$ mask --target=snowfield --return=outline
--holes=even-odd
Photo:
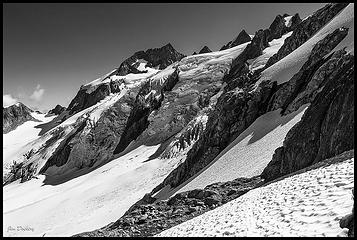
[[[287,133],[301,118],[304,112],[307,108],[309,104],[305,104],[298,110],[290,114],[281,117],[280,113],[281,109],[266,113],[258,118],[228,146],[208,165],[199,172],[174,189],[170,189],[166,188],[157,193],[156,197],[160,199],[165,199],[177,193],[204,187],[210,184],[217,182],[231,181],[239,177],[252,177],[260,174],[272,158],[275,149],[283,145],[283,142]]]
[[[14,130],[6,134],[3,134],[3,174],[9,171],[8,167],[13,163],[14,157],[25,145],[39,137],[38,135],[42,128],[34,128],[38,125],[46,123],[51,121],[56,116],[45,117],[46,114],[40,114],[35,112],[31,112],[32,117],[42,122],[28,121],[19,126]]]
[[[344,216],[351,213],[353,203],[351,191],[354,185],[354,158],[328,166],[319,168],[286,178],[280,181],[274,182],[266,186],[254,189],[242,196],[215,209],[188,221],[178,225],[159,234],[156,236],[162,237],[227,236],[258,236],[262,237],[271,236],[297,237],[320,236],[336,237],[338,235],[343,235],[343,231],[339,226],[339,220]]]
[[[176,158],[168,159],[154,159],[150,161],[145,161],[158,150],[159,145],[149,147],[142,146],[84,175],[77,171],[78,176],[64,182],[60,181],[68,176],[64,175],[58,176],[51,176],[45,180],[45,175],[38,175],[38,179],[32,179],[27,182],[19,184],[19,180],[3,187],[3,228],[4,236],[43,236],[70,236],[81,232],[95,230],[118,219],[133,204],[149,192],[163,180],[171,170],[176,167],[180,159]],[[10,231],[9,226],[27,226],[34,231]]]
[[[274,39],[270,42],[269,43],[269,47],[265,48],[263,51],[262,55],[261,55],[254,59],[248,60],[248,63],[250,63],[249,68],[251,71],[255,71],[261,68],[263,68],[269,59],[271,57],[276,53],[278,52],[281,47],[284,43],[285,39],[291,36],[292,32],[292,31],[285,34],[280,38],[278,39]]]

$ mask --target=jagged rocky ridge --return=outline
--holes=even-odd
[[[132,56],[125,60],[113,74],[121,76],[126,75],[130,73],[140,73],[135,67],[134,63],[135,64],[138,59],[142,59],[147,61],[147,67],[151,67],[153,68],[157,67],[160,69],[164,69],[171,64],[178,61],[182,59],[185,55],[180,53],[176,51],[170,43],[160,48],[148,49],[150,50],[137,52]]]
[[[268,61],[265,67],[266,68],[272,65],[296,49],[309,39],[312,36],[324,25],[340,12],[344,8],[349,4],[347,3],[340,3],[338,4],[329,4],[320,9],[296,26],[296,29],[291,36],[286,39],[284,45],[280,48],[278,52],[271,57]]]
[[[33,111],[22,103],[21,104],[20,102],[5,108],[3,106],[3,132],[4,134],[9,132],[15,129],[20,125],[27,121],[40,121],[36,119],[31,115]]]

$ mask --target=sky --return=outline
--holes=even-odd
[[[48,111],[58,104],[67,107],[82,85],[104,75],[120,65],[124,60],[132,55],[137,51],[160,47],[170,42],[176,50],[184,54],[189,55],[207,45],[211,50],[215,51],[238,35],[243,28],[250,34],[254,34],[257,30],[268,28],[273,21],[276,15],[285,13],[292,14],[298,13],[303,19],[325,5],[325,3],[235,3],[210,4],[168,3],[152,4],[137,3],[133,4],[125,3],[16,3],[3,3],[3,107],[20,101],[35,110]]]

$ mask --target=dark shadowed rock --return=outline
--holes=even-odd
[[[56,107],[48,111],[48,114],[60,115],[65,109],[66,111],[66,108],[60,105],[56,105]]]
[[[112,75],[117,75],[121,76],[126,75],[130,73],[141,73],[134,65],[137,60],[141,59],[147,61],[146,66],[154,68],[157,67],[160,69],[164,69],[171,64],[178,61],[182,59],[182,58],[186,56],[176,51],[170,43],[160,48],[149,49],[146,51],[141,51],[137,52],[132,56],[125,60],[119,67]]]
[[[72,115],[85,109],[94,105],[105,98],[106,97],[111,93],[115,93],[120,92],[120,90],[119,85],[120,85],[122,81],[112,81],[110,82],[104,83],[100,85],[93,91],[88,91],[88,89],[84,87],[81,87],[77,94],[74,98],[70,103],[67,109],[67,110],[71,116]]]
[[[245,30],[243,29],[234,40],[231,41],[222,47],[220,50],[223,50],[234,47],[247,42],[251,41],[251,37],[247,34]]]
[[[207,53],[212,52],[207,46],[204,46],[199,52],[199,54]]]
[[[133,109],[130,113],[127,124],[118,144],[114,151],[114,154],[120,153],[129,145],[131,141],[136,139],[149,125],[148,117],[152,111],[159,108],[164,98],[164,92],[173,90],[172,89],[178,81],[178,70],[175,70],[174,73],[169,76],[162,85],[153,84],[149,81],[144,84],[141,88],[136,98]],[[147,98],[144,97],[152,91],[153,90],[161,94],[159,98],[157,98],[151,95]]]
[[[327,79],[322,89],[316,96],[311,104],[305,112],[301,120],[287,134],[282,147],[275,150],[272,160],[264,170],[262,174],[263,178],[269,181],[284,175],[298,170],[317,162],[354,148],[354,57],[348,54],[341,56],[343,63],[339,68],[335,69],[336,73],[332,74],[333,77]]]
[[[316,43],[310,54],[308,59],[301,68],[298,73],[293,76],[288,82],[284,83],[272,97],[269,103],[268,111],[272,111],[281,108],[283,109],[282,113],[285,114],[295,111],[301,106],[306,103],[312,102],[322,84],[327,78],[331,78],[339,72],[334,68],[343,62],[338,60],[344,52],[340,51],[334,55],[331,60],[331,55],[326,58],[322,58],[326,55],[345,38],[348,32],[348,28],[340,28],[342,29],[337,29],[333,32],[329,34],[323,39]]]

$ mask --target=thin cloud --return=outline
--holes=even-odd
[[[12,105],[18,102],[18,100],[17,99],[12,97],[11,94],[7,94],[3,95],[3,107],[7,107]]]
[[[35,90],[30,97],[30,99],[35,101],[36,102],[40,102],[42,99],[43,95],[45,91],[45,89],[41,88],[40,84],[38,84]]]

